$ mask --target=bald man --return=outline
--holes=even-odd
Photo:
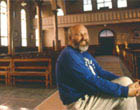
[[[69,45],[62,51],[57,60],[56,67],[56,71],[57,83],[61,100],[62,100],[63,104],[67,105],[68,109],[69,110],[137,110],[137,105],[135,96],[139,96],[140,94],[140,86],[139,81],[133,83],[131,79],[127,77],[123,77],[117,76],[114,74],[110,72],[103,70],[93,57],[87,52],[89,44],[89,37],[87,28],[83,25],[76,25],[71,27],[68,31]]]

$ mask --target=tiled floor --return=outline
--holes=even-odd
[[[5,86],[4,84],[0,84],[0,110],[33,110],[33,108],[34,108],[38,105],[45,99],[49,96],[56,91],[56,88],[47,89],[41,85],[37,87],[34,86],[36,85],[22,84],[18,85],[14,87],[10,86]]]

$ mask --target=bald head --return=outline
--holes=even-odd
[[[74,48],[79,49],[81,51],[86,51],[88,48],[89,41],[89,37],[87,28],[83,25],[79,24],[81,25],[77,25],[70,27],[68,31],[69,45],[73,47]]]

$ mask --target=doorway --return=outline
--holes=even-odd
[[[103,55],[110,55],[111,54],[112,55],[113,54],[113,50],[115,45],[115,36],[113,31],[106,29],[104,30],[103,30],[99,33],[99,37],[100,51],[101,51]]]

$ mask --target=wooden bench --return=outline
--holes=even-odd
[[[24,81],[33,82],[45,82],[46,87],[48,87],[48,85],[52,86],[52,76],[51,72],[52,70],[51,59],[49,58],[13,58],[12,60],[11,69],[9,74],[8,77],[14,86],[16,82],[16,81],[20,81],[20,82]],[[34,76],[38,77],[38,76],[40,77],[41,76],[45,77],[45,80],[41,78],[42,79],[22,78],[18,78],[16,77],[20,77],[22,76],[29,76],[27,77],[33,76],[34,78]]]
[[[64,105],[63,104],[61,100],[60,99],[58,91],[56,91],[56,92],[51,95],[51,96],[46,99],[40,104],[36,107],[35,108],[34,110],[67,110],[67,107]]]
[[[5,58],[1,58],[0,61],[0,76],[3,76],[5,77],[3,78],[0,77],[0,80],[4,81],[2,80],[4,80],[7,86],[8,82],[8,74],[10,70],[10,67],[11,59]]]

